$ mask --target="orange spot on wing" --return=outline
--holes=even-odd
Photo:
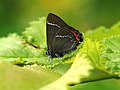
[[[77,37],[80,35],[76,34],[76,32],[73,32],[72,30],[72,32],[78,42],[79,41],[81,40]]]

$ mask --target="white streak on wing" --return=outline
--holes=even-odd
[[[56,24],[51,23],[47,21],[47,24],[54,26],[58,26],[56,27],[60,28],[60,26]]]
[[[61,37],[59,38],[63,37],[61,38],[67,38],[65,37],[72,38],[68,35],[63,35],[65,36],[58,35],[55,37]]]

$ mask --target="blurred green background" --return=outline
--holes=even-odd
[[[93,29],[98,27],[99,26],[106,25],[104,26],[109,27],[111,26],[119,21],[120,21],[120,0],[77,0],[0,0],[0,37],[5,36],[9,33],[13,33],[16,32],[20,34],[25,28],[29,26],[29,22],[37,20],[42,16],[47,16],[49,12],[51,12],[56,14],[59,16],[66,22],[70,25],[79,30],[83,32],[84,32],[89,29]],[[79,85],[72,87],[71,90],[74,90],[74,88],[75,87],[77,89],[88,90],[92,89],[93,90],[108,90],[106,89],[113,90],[120,90],[120,81],[113,80],[109,80],[105,81],[101,81],[92,83],[84,84],[83,85],[79,87]]]
[[[113,0],[115,1],[109,0],[0,0],[0,36],[4,36],[8,34],[9,33],[18,32],[18,33],[22,32],[25,28],[25,27],[29,26],[29,22],[31,21],[38,20],[39,17],[43,16],[47,16],[48,13],[51,12],[55,13],[68,23],[68,24],[81,31],[84,32],[89,29],[93,29],[99,26],[104,25],[108,27],[109,27],[120,20],[120,0]]]

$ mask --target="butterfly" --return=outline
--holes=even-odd
[[[81,33],[77,30],[65,23],[61,18],[56,15],[52,13],[49,13],[47,17],[46,25],[46,29],[47,45],[48,49],[46,53],[49,57],[50,55],[50,58],[58,57],[62,57],[66,54],[76,49],[76,48],[83,40],[83,34]]]

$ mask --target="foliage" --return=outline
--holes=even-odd
[[[45,22],[46,18],[44,17],[39,19],[39,21],[35,21],[31,23],[30,22],[30,27],[25,30],[22,35],[19,35],[15,33],[11,34],[6,37],[0,38],[0,72],[0,79],[1,81],[0,85],[0,89],[9,90],[10,87],[14,90],[23,90],[27,89],[32,90],[36,89],[43,90],[68,90],[75,85],[79,85],[79,87],[81,87],[83,82],[84,83],[98,81],[106,79],[119,79],[120,71],[120,47],[119,49],[120,43],[120,23],[115,24],[113,27],[109,28],[102,27],[95,29],[95,30],[84,33],[84,40],[82,44],[78,46],[76,50],[71,53],[65,55],[64,57],[60,58],[55,58],[50,61],[48,57],[45,53],[47,48],[46,44],[45,31]],[[69,67],[65,66],[67,69],[63,68],[65,64],[69,66]],[[12,65],[15,64],[17,65]]]

